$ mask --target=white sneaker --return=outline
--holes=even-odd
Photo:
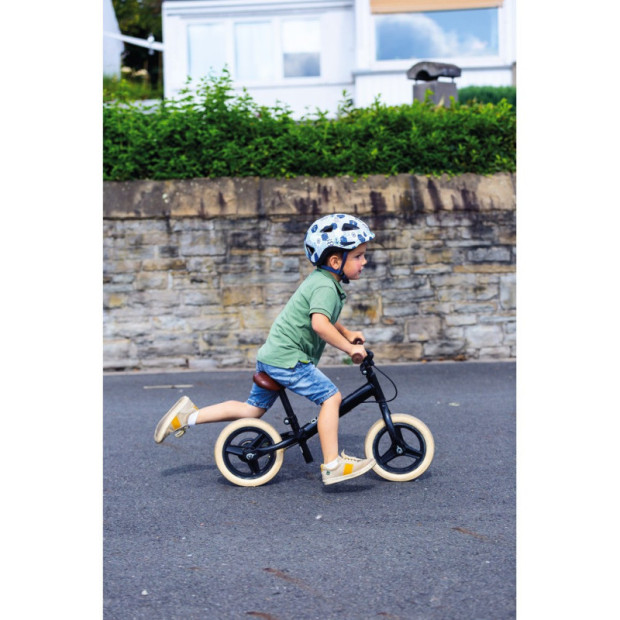
[[[190,414],[198,410],[198,408],[187,396],[183,396],[173,406],[161,419],[157,425],[154,435],[154,439],[157,444],[161,443],[169,434],[174,433],[176,437],[180,437],[184,434],[188,427],[187,421]]]
[[[323,463],[321,466],[322,480],[325,485],[333,484],[362,475],[367,472],[375,466],[376,462],[374,458],[366,459],[360,459],[346,455],[343,451],[338,458],[338,463],[332,468],[327,468]]]

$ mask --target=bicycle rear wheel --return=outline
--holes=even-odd
[[[260,486],[270,481],[280,470],[283,460],[284,449],[279,450],[260,456],[256,452],[258,448],[265,448],[281,442],[281,436],[270,424],[258,419],[247,418],[237,420],[226,426],[220,434],[216,442],[214,451],[216,464],[219,470],[226,479],[239,486]]]
[[[373,471],[385,479],[392,481],[410,481],[422,475],[429,467],[434,455],[434,439],[428,427],[420,420],[408,414],[392,414],[391,418],[400,441],[396,442],[391,439],[383,419],[378,420],[368,431],[365,442],[365,453],[367,458],[373,458],[377,461]]]

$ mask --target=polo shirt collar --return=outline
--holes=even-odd
[[[341,285],[332,273],[324,269],[318,268],[317,267],[316,271],[323,276],[333,281],[336,286],[338,292],[340,296],[341,300],[345,300],[347,296]]]

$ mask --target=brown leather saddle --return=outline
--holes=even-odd
[[[267,373],[262,371],[256,372],[253,376],[253,380],[255,384],[264,389],[277,392],[283,390],[283,386],[270,377]]]

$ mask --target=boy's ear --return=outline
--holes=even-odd
[[[337,254],[333,254],[328,257],[327,264],[331,268],[335,269],[339,268],[341,260],[341,257]]]

